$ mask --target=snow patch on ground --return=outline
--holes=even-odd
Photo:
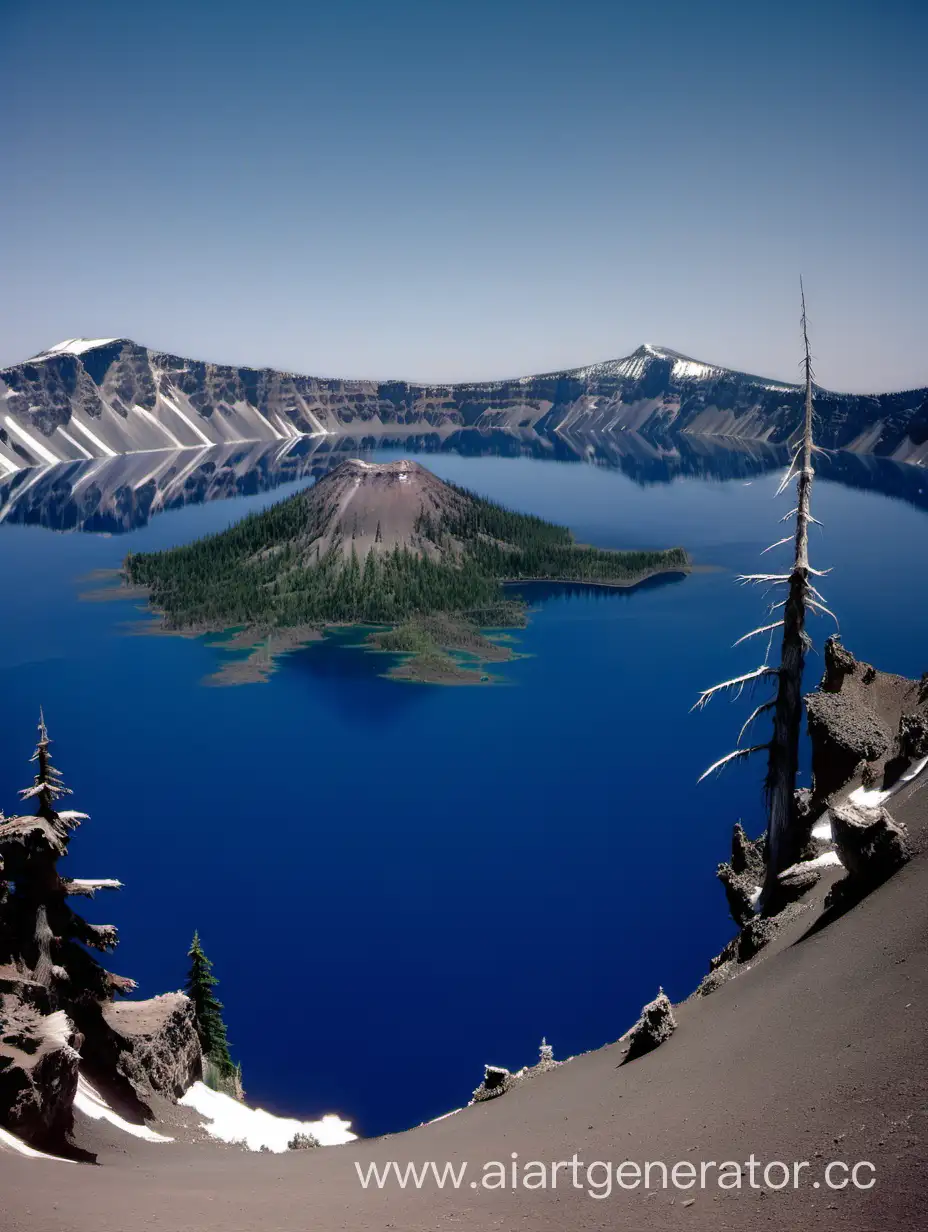
[[[65,1159],[36,1150],[0,1126],[0,1151],[15,1153],[28,1158],[45,1159],[68,1164],[77,1162]]]
[[[104,1120],[119,1129],[131,1135],[150,1142],[172,1142],[173,1138],[162,1135],[152,1130],[148,1126],[130,1123],[113,1111],[99,1092],[83,1076],[79,1074],[77,1091],[74,1100],[74,1108],[95,1120]]]
[[[860,786],[848,796],[848,802],[864,808],[877,808],[903,787],[919,777],[928,766],[928,756],[911,766],[889,790],[869,789]]]
[[[224,1142],[242,1142],[249,1150],[257,1151],[264,1147],[275,1153],[285,1152],[291,1139],[297,1134],[311,1134],[322,1146],[339,1145],[355,1140],[357,1136],[350,1132],[350,1123],[333,1114],[324,1115],[319,1121],[307,1122],[276,1116],[262,1109],[253,1109],[227,1095],[214,1091],[199,1081],[194,1083],[179,1101],[181,1105],[193,1108],[211,1123],[204,1125],[210,1135]]]
[[[833,837],[832,832],[831,822],[827,819],[816,824],[813,828],[811,832],[813,838],[827,841],[831,841]]]
[[[866,789],[861,786],[854,790],[848,797],[848,802],[866,809],[874,809],[880,806],[890,796],[890,792],[877,789]]]

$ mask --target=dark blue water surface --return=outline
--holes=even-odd
[[[380,677],[385,660],[328,640],[290,656],[269,683],[232,688],[203,687],[221,656],[205,639],[126,636],[125,621],[146,619],[131,603],[81,602],[89,571],[117,566],[127,551],[167,547],[217,529],[301,486],[165,512],[139,530],[112,537],[0,524],[0,805],[15,812],[15,789],[28,784],[37,707],[43,705],[75,808],[90,813],[67,858],[72,875],[120,878],[127,888],[86,907],[91,919],[118,924],[122,940],[111,966],[139,980],[141,996],[175,988],[184,980],[190,936],[198,928],[218,973],[234,1054],[242,1061],[249,1101],[303,1118],[338,1110],[365,1134],[403,1128],[466,1102],[486,1062],[515,1067],[534,1061],[543,1034],[561,1057],[617,1039],[661,983],[675,999],[692,990],[732,931],[715,873],[736,819],[761,830],[760,762],[696,787],[701,769],[730,748],[749,703],[689,713],[700,688],[757,664],[764,645],[730,646],[740,634],[765,621],[761,593],[734,584],[733,572],[771,566],[778,553],[759,558],[791,504],[773,497],[779,475],[641,486],[620,470],[534,459],[439,455],[420,458],[439,474],[517,508],[568,524],[581,541],[616,547],[684,546],[711,571],[625,593],[528,588],[535,610],[501,686],[450,688],[395,683]],[[912,675],[927,669],[928,516],[908,503],[819,481],[813,563],[835,567],[823,585],[850,649],[885,669]],[[830,629],[816,621],[818,645]]]

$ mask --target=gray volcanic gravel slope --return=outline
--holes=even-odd
[[[71,340],[0,372],[0,476],[26,466],[137,452],[292,439],[302,434],[361,433],[375,437],[404,428],[528,428],[600,438],[624,431],[659,433],[674,430],[710,436],[777,442],[788,440],[800,419],[802,392],[800,387],[703,363],[647,343],[628,357],[576,369],[500,381],[439,385],[324,378],[199,361],[153,350],[126,339]],[[889,394],[853,395],[816,390],[817,440],[821,446],[875,453],[913,462],[928,460],[928,388]]]
[[[921,853],[879,890],[825,929],[804,936],[817,911],[802,912],[773,952],[707,998],[694,998],[677,1008],[678,1029],[660,1049],[620,1068],[622,1049],[613,1044],[518,1086],[506,1095],[407,1133],[335,1148],[270,1157],[184,1146],[129,1145],[126,1154],[95,1169],[0,1157],[5,1232],[134,1232],[158,1227],[177,1232],[294,1232],[298,1229],[507,1230],[575,1232],[623,1228],[638,1232],[686,1227],[706,1232],[817,1229],[823,1232],[928,1227],[926,1124],[928,1116],[928,863]],[[569,1159],[576,1151],[583,1161],[712,1160],[810,1161],[808,1186],[763,1195],[747,1186],[739,1191],[615,1192],[601,1202],[572,1187],[566,1171],[557,1190],[438,1190],[361,1189],[354,1163],[468,1160],[473,1177],[487,1160],[509,1161],[514,1150],[521,1161]],[[868,1193],[812,1187],[830,1160],[874,1162],[878,1184]],[[892,800],[896,817],[907,823],[916,849],[923,849],[928,829],[928,793],[913,786]],[[616,967],[602,978],[621,978],[621,938],[617,939]]]

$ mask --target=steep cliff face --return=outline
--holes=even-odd
[[[176,1100],[202,1075],[203,1061],[192,1002],[184,993],[176,992],[160,995],[145,1001],[106,1002],[94,1007],[81,1018],[80,1024],[85,1034],[81,1054],[84,1062],[94,1074],[100,1074],[112,1084],[121,1078],[129,1087],[145,1113],[149,1112],[152,1098],[157,1094]]]
[[[151,350],[125,339],[74,339],[0,373],[0,472],[65,460],[101,458],[138,451],[195,448],[252,441],[287,441],[306,434],[340,434],[348,431],[380,436],[404,428],[528,428],[602,438],[626,430],[657,434],[670,430],[779,443],[789,438],[799,420],[802,394],[797,386],[708,365],[663,348],[644,345],[628,357],[577,369],[495,382],[437,386],[324,378],[202,362]],[[848,395],[816,391],[820,445],[917,461],[928,460],[928,389],[891,394]]]

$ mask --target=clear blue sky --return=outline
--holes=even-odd
[[[0,0],[3,71],[0,99],[0,364],[15,362],[67,336],[121,336],[191,356],[331,375],[463,379],[531,373],[618,356],[649,340],[715,362],[787,378],[798,372],[797,291],[801,271],[809,293],[819,380],[837,389],[874,390],[928,384],[928,74],[928,4],[843,0],[645,4],[586,0],[300,0],[138,0]]]

